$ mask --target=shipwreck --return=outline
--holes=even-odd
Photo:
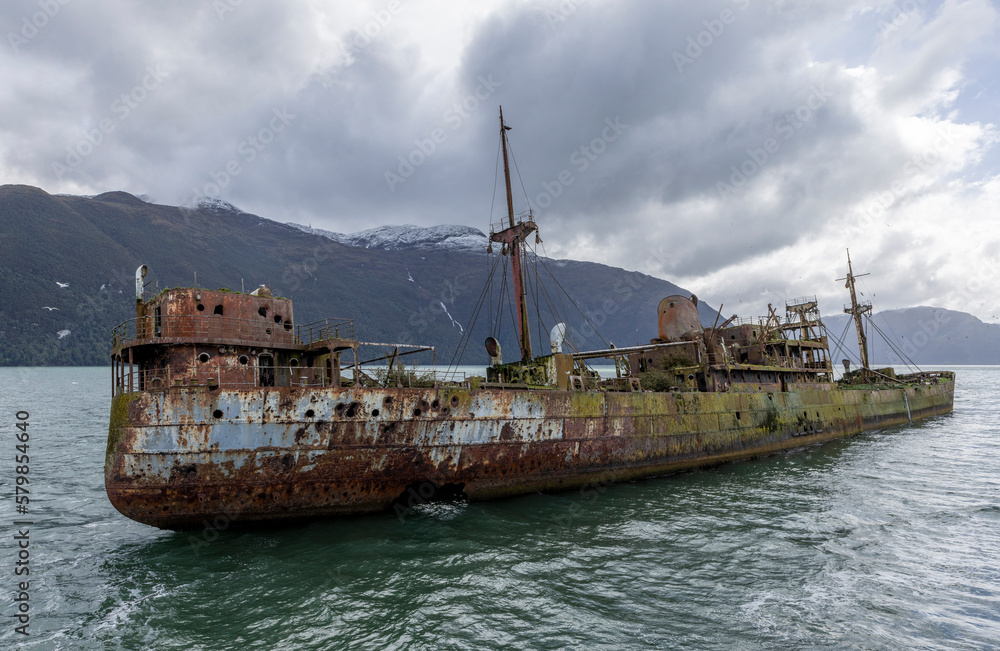
[[[694,296],[666,296],[648,319],[651,343],[628,347],[562,352],[565,327],[553,326],[548,354],[536,355],[532,350],[523,276],[525,240],[538,229],[532,217],[514,218],[507,153],[507,126],[500,115],[500,132],[507,197],[506,223],[489,236],[510,268],[519,348],[516,360],[504,362],[497,338],[485,342],[490,361],[483,378],[444,373],[416,375],[401,365],[407,355],[436,355],[430,346],[373,343],[357,338],[352,320],[334,318],[300,326],[295,320],[291,300],[274,296],[265,286],[249,293],[188,287],[149,294],[144,266],[136,274],[136,316],[113,331],[111,358],[112,402],[105,468],[106,491],[114,507],[132,520],[167,529],[201,528],[222,514],[237,526],[379,511],[441,496],[480,500],[646,477],[763,455],[951,412],[956,377],[950,372],[895,373],[891,368],[870,369],[862,319],[872,308],[857,301],[850,260],[846,280],[861,347],[861,366],[836,380],[826,332],[815,296],[789,300],[783,312],[756,319],[731,318],[707,328],[700,321]],[[603,378],[587,365],[597,359],[613,361],[616,375]]]

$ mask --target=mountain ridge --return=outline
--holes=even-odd
[[[414,249],[418,250],[439,249],[485,253],[488,239],[485,233],[473,227],[458,225],[442,225],[427,227],[410,225],[382,226],[353,233],[340,233],[289,222],[287,225],[305,232],[322,236],[347,246],[393,251]]]
[[[499,323],[487,324],[486,309],[474,325],[468,322],[485,287],[498,295],[506,269],[503,258],[485,255],[486,234],[470,226],[380,227],[346,235],[265,219],[218,199],[191,207],[165,206],[117,190],[93,196],[53,195],[29,185],[0,185],[0,358],[0,365],[105,365],[111,328],[134,315],[134,268],[149,264],[153,286],[200,286],[251,290],[264,283],[295,301],[296,322],[303,323],[326,317],[353,318],[362,339],[431,344],[439,350],[438,362],[447,361],[472,325],[466,363],[486,363],[480,343],[500,326],[503,349],[518,350],[506,314],[493,313]],[[537,291],[543,322],[531,331],[536,352],[548,349],[547,332],[557,318],[568,323],[571,341],[582,349],[641,344],[656,336],[656,305],[666,295],[691,293],[667,281],[597,263],[544,259],[529,279],[529,304]],[[1000,364],[1000,325],[987,324],[970,314],[925,305],[875,314],[875,323],[890,335],[902,356],[870,336],[873,364],[901,364],[907,356],[923,364]],[[834,362],[858,356],[853,327],[847,327],[847,314],[826,317]],[[717,313],[702,300],[698,307],[703,324],[711,325]],[[835,342],[846,331],[845,348]],[[551,308],[544,302],[559,293]],[[570,298],[560,298],[563,287]]]
[[[939,365],[1000,364],[1000,324],[987,324],[973,314],[929,306],[918,306],[884,311],[872,315],[872,321],[888,338],[892,345],[887,344],[876,330],[865,334],[869,344],[869,356],[871,365],[903,365],[912,359],[918,364]],[[850,323],[852,318],[844,313],[824,318],[830,338],[831,354],[837,365],[844,358],[852,360],[852,366],[857,366],[859,357],[856,330]],[[842,339],[843,347],[838,343],[836,339]]]
[[[478,251],[428,246],[432,238],[415,243],[425,248],[382,249],[347,246],[332,239],[246,212],[224,201],[186,208],[151,203],[120,191],[91,196],[51,195],[37,187],[0,185],[0,287],[5,300],[0,306],[0,365],[71,365],[107,363],[111,328],[134,316],[134,270],[141,264],[149,265],[152,288],[195,285],[250,290],[264,283],[295,301],[295,322],[304,323],[327,317],[353,317],[358,335],[365,340],[416,342],[437,346],[440,361],[448,361],[466,331],[484,287],[493,286],[494,297],[499,295],[506,266]],[[529,302],[536,290],[543,322],[533,332],[535,351],[548,348],[547,333],[556,318],[567,323],[575,344],[581,348],[603,347],[608,340],[623,345],[646,342],[656,334],[656,304],[665,295],[688,292],[667,281],[594,263],[542,260],[555,278],[540,268],[532,279]],[[496,330],[485,310],[473,325],[465,363],[486,363],[481,342]],[[563,288],[574,298],[546,308],[544,298]],[[509,322],[500,334],[504,350],[518,350]],[[444,234],[458,232],[486,239],[480,230],[444,227]],[[711,323],[716,313],[702,303],[701,317]],[[507,316],[494,312],[501,326]]]

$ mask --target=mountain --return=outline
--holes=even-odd
[[[869,327],[866,334],[869,344],[869,353],[872,365],[903,365],[908,357],[918,364],[935,365],[979,365],[1000,364],[1000,324],[987,324],[970,314],[939,308],[920,306],[911,308],[884,311],[873,315],[872,320],[875,326],[888,337],[893,346],[889,346],[874,328]],[[823,318],[829,334],[834,363],[839,366],[840,359],[849,358],[855,367],[859,356],[856,331],[850,315],[841,314]],[[840,338],[847,348],[846,352],[834,342]]]
[[[295,301],[295,321],[305,323],[328,317],[354,318],[357,337],[363,340],[436,345],[436,362],[448,363],[480,306],[462,361],[471,364],[486,364],[483,342],[500,324],[506,360],[516,348],[509,309],[499,310],[498,299],[509,282],[505,256],[485,254],[485,235],[476,229],[450,226],[425,229],[409,226],[374,229],[340,239],[249,214],[226,202],[213,201],[186,208],[154,204],[120,191],[90,197],[54,195],[28,185],[0,185],[0,365],[101,365],[107,362],[112,327],[134,316],[135,269],[142,264],[149,265],[151,289],[191,285],[249,291],[263,284]],[[548,350],[547,330],[558,320],[568,323],[571,340],[580,349],[603,347],[608,340],[620,346],[647,342],[656,335],[656,305],[665,295],[690,293],[661,279],[598,264],[541,258],[528,266],[528,301],[542,317],[532,330],[535,352]],[[699,305],[702,320],[711,324],[716,312],[703,303]]]
[[[481,231],[472,227],[456,225],[446,225],[430,227],[421,227],[412,225],[394,226],[384,226],[349,234],[338,233],[289,222],[288,226],[296,228],[308,233],[319,235],[348,246],[390,251],[407,250],[442,250],[481,253],[485,251],[488,243],[487,235]]]

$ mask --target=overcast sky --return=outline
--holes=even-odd
[[[487,230],[504,212],[501,189],[494,200],[499,105],[503,105],[517,167],[514,196],[518,213],[532,206],[548,256],[595,261],[652,274],[684,285],[728,312],[754,315],[791,297],[818,294],[825,313],[839,312],[847,296],[842,284],[848,248],[878,309],[932,304],[971,312],[988,322],[1000,322],[1000,151],[996,123],[1000,108],[999,6],[986,0],[865,2],[842,0],[724,0],[699,2],[568,0],[452,2],[433,0],[354,2],[235,0],[175,0],[155,3],[120,0],[11,0],[0,5],[4,41],[0,53],[0,182],[34,184],[51,193],[93,194],[120,189],[174,206],[216,195],[263,217],[347,232],[388,224],[465,224]]]

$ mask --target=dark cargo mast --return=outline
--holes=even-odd
[[[849,271],[846,277],[837,280],[846,280],[845,288],[849,289],[851,300],[851,308],[845,307],[844,312],[852,315],[856,328],[861,358],[862,373],[866,372],[870,369],[869,364],[867,342],[863,325],[862,316],[867,313],[871,313],[872,305],[870,302],[858,303],[855,287],[856,278],[868,275],[869,274],[854,275],[848,249],[847,255],[848,259]]]
[[[532,355],[527,310],[526,289],[522,273],[523,244],[529,234],[537,228],[530,216],[527,221],[515,223],[514,217],[508,159],[508,148],[506,132],[510,127],[505,125],[501,106],[500,113],[500,129],[503,157],[509,227],[499,232],[491,234],[491,241],[503,244],[505,252],[510,256],[514,289],[516,293],[515,305],[522,361],[531,361]]]

